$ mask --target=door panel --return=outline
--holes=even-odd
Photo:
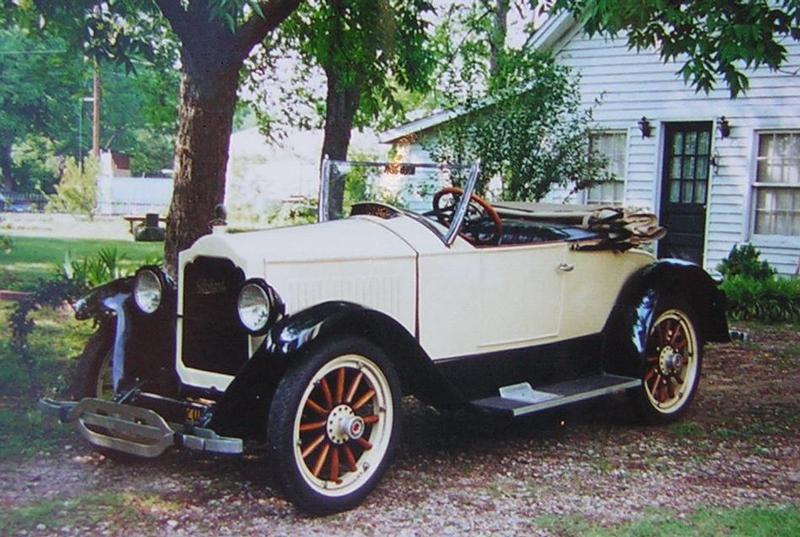
[[[487,248],[481,251],[481,315],[482,319],[480,345],[485,352],[529,344],[542,340],[557,338],[560,326],[564,272],[558,268],[564,262],[568,244],[562,242],[535,246]]]
[[[662,176],[660,224],[668,229],[667,236],[659,241],[658,257],[672,257],[689,260],[702,265],[711,146],[712,122],[700,123],[672,123],[666,125],[666,133]]]

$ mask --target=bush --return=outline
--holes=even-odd
[[[743,244],[734,246],[726,259],[725,259],[718,265],[717,270],[721,272],[726,279],[735,276],[741,276],[755,280],[768,280],[774,276],[776,272],[766,261],[760,260],[760,252],[751,244]]]
[[[75,214],[82,214],[87,216],[91,219],[94,215],[97,202],[97,178],[99,174],[99,163],[96,159],[86,157],[82,168],[73,158],[66,159],[64,171],[59,184],[55,186],[56,194],[48,196],[47,211]]]
[[[739,274],[726,279],[720,286],[725,293],[728,300],[728,316],[734,320],[748,320],[769,323],[794,322],[800,321],[800,280],[780,278],[757,279]]]

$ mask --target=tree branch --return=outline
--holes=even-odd
[[[242,61],[248,56],[251,50],[284,21],[298,6],[301,0],[267,0],[259,3],[264,17],[258,14],[253,14],[239,29],[234,36],[235,42],[234,52]]]
[[[170,24],[173,30],[181,42],[185,44],[191,41],[190,23],[187,19],[187,12],[182,6],[179,0],[154,0],[159,9]]]

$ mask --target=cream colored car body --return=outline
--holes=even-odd
[[[184,282],[183,268],[199,256],[228,258],[244,271],[247,278],[263,278],[282,297],[289,315],[325,301],[347,301],[387,314],[414,336],[433,362],[443,360],[556,342],[600,332],[624,282],[630,274],[654,260],[647,252],[579,251],[565,241],[518,245],[477,247],[458,236],[450,247],[428,228],[406,214],[387,219],[364,215],[336,221],[246,233],[228,233],[219,228],[180,254],[180,282]],[[179,299],[178,320],[177,370],[183,384],[223,391],[234,377],[188,367],[182,360],[182,326],[183,305]],[[250,337],[250,353],[254,353],[263,338]],[[177,296],[185,296],[182,286]]]

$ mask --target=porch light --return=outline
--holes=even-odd
[[[639,131],[640,129],[643,138],[649,138],[652,133],[652,128],[650,122],[644,115],[638,123]]]
[[[717,119],[717,129],[719,132],[721,140],[729,137],[731,132],[731,128],[729,123],[725,116],[722,116]]]

